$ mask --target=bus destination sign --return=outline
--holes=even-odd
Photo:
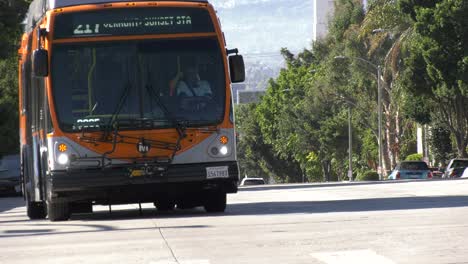
[[[209,15],[204,9],[185,9],[178,8],[166,9],[138,9],[119,9],[95,11],[91,12],[67,13],[56,16],[54,36],[55,39],[97,36],[141,35],[152,34],[196,33],[214,32],[214,28]]]

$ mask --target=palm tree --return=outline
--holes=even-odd
[[[401,12],[395,0],[375,0],[369,4],[367,13],[360,29],[360,38],[368,44],[368,52],[367,56],[382,65],[382,78],[381,82],[383,89],[382,99],[384,114],[384,169],[392,169],[400,158],[400,154],[402,139],[405,134],[405,128],[408,127],[408,120],[404,120],[401,114],[401,102],[403,94],[399,88],[398,82],[400,73],[403,69],[402,60],[404,56],[403,48],[405,43],[411,39],[414,35],[413,22],[407,15]]]

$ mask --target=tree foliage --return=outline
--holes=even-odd
[[[280,182],[297,181],[297,178],[288,179],[289,175],[298,175],[299,165],[292,160],[275,154],[271,145],[265,142],[259,127],[255,104],[249,104],[247,105],[237,105],[235,109],[237,131],[239,135],[239,139],[237,147],[240,166],[242,176],[246,175],[250,177],[262,177],[267,180],[271,178]]]
[[[14,153],[18,152],[19,147],[18,130],[18,97],[17,93],[18,89],[17,76],[17,50],[21,32],[21,21],[23,20],[29,1],[14,1],[0,0],[0,30],[3,34],[0,34],[0,142],[2,146],[0,149],[0,156],[6,154]]]
[[[423,157],[423,155],[419,153],[413,153],[415,154],[411,154],[407,156],[405,160],[408,161],[422,161]]]
[[[450,131],[442,126],[435,126],[430,129],[430,145],[432,149],[435,159],[443,165],[446,165],[446,162],[451,158],[452,150],[451,144]]]
[[[378,153],[377,138],[377,77],[375,65],[380,65],[382,69],[381,87],[383,87],[383,153],[385,170],[394,167],[397,162],[416,150],[416,122],[438,128],[432,131],[440,139],[439,146],[432,146],[439,159],[445,158],[451,147],[450,137],[455,137],[460,157],[465,155],[462,150],[466,148],[467,88],[467,29],[468,5],[462,0],[370,0],[366,13],[361,6],[361,1],[349,0],[336,0],[335,13],[329,24],[329,33],[327,37],[314,43],[312,47],[298,54],[292,54],[286,47],[280,51],[286,62],[286,66],[275,80],[270,80],[266,94],[259,103],[250,110],[255,116],[258,136],[255,141],[264,143],[275,157],[299,165],[300,171],[274,175],[286,182],[299,178],[296,174],[304,174],[309,181],[318,181],[326,179],[345,179],[348,160],[348,112],[351,107],[351,121],[353,129],[353,166],[358,176],[363,177],[376,169]],[[339,55],[344,55],[349,59],[341,60],[334,59]]]
[[[409,54],[405,59],[405,67],[404,81],[410,96],[421,98],[422,102],[418,102],[419,107],[415,108],[417,110],[422,108],[430,113],[431,119],[445,125],[455,137],[459,157],[467,157],[466,149],[468,142],[468,38],[467,32],[468,24],[468,6],[464,0],[422,1],[406,1],[400,2],[403,11],[409,14],[414,21],[416,36],[413,40],[407,43]],[[415,118],[420,120],[422,111],[413,111]]]

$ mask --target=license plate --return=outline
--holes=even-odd
[[[207,175],[207,179],[220,178],[228,178],[229,176],[228,170],[228,166],[222,166],[218,167],[207,167],[206,169]]]
[[[134,169],[136,170],[132,170],[130,174],[131,177],[140,177],[145,175],[146,174],[144,170],[140,170]]]

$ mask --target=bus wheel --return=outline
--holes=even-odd
[[[226,207],[226,193],[221,191],[217,191],[217,192],[208,193],[205,200],[204,205],[205,210],[210,213],[223,212],[225,211]]]
[[[26,203],[27,209],[27,215],[31,220],[38,219],[45,219],[46,215],[46,211],[45,204],[44,202],[34,202],[30,201],[29,196],[30,195],[26,195],[26,199],[27,199]]]
[[[65,202],[49,202],[47,205],[47,210],[48,216],[50,221],[64,221],[69,219],[71,215],[69,204]]]
[[[189,209],[193,209],[193,208],[197,207],[197,203],[196,203],[185,198],[177,203],[177,208],[180,209],[185,210]]]
[[[155,207],[159,210],[157,211],[169,211],[173,210],[175,206],[175,202],[168,199],[161,199],[155,202],[154,203]]]

